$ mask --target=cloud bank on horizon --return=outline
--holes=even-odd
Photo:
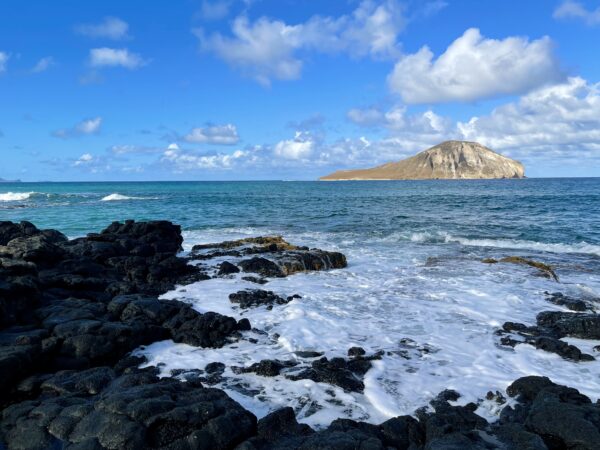
[[[0,109],[0,149],[4,158],[2,178],[70,180],[189,179],[313,179],[332,170],[374,165],[403,158],[448,139],[476,141],[524,162],[530,176],[600,176],[600,66],[593,42],[600,42],[600,8],[591,1],[519,2],[515,0],[489,2],[438,0],[336,0],[325,3],[291,1],[294,7],[274,0],[198,0],[184,7],[149,4],[141,11],[116,1],[92,2],[93,7],[82,11],[56,9],[39,0],[36,8],[22,5],[0,7],[0,70],[0,96],[7,107]],[[38,29],[41,17],[50,18]]]

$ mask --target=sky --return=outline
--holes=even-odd
[[[368,167],[404,158],[449,139],[476,141],[524,163],[528,177],[600,176],[600,1],[584,0],[280,0],[95,0],[91,1],[1,0],[0,11],[0,178],[33,181],[199,180],[312,180],[335,170]]]

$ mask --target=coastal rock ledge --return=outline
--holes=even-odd
[[[430,179],[483,179],[524,178],[524,168],[521,163],[499,154],[488,148],[476,142],[457,141],[446,141],[407,159],[396,162],[387,163],[373,168],[352,170],[340,170],[319,179],[323,181],[350,180],[407,180]]]
[[[160,368],[147,366],[146,358],[130,353],[140,346],[167,339],[197,347],[219,348],[256,331],[247,319],[238,320],[212,312],[200,313],[183,302],[158,299],[157,295],[175,287],[209,279],[209,275],[179,256],[182,240],[180,227],[167,221],[114,223],[101,232],[71,240],[56,230],[41,230],[28,222],[0,222],[0,436],[0,450],[125,450],[146,449],[191,450],[359,449],[446,450],[524,449],[537,450],[565,449],[592,450],[600,448],[600,405],[574,389],[556,384],[541,376],[520,377],[503,392],[490,392],[476,403],[456,404],[461,394],[448,389],[411,415],[396,416],[378,425],[346,419],[335,419],[327,429],[317,430],[297,422],[293,408],[277,409],[259,420],[212,382],[222,374],[226,365],[217,361],[200,370],[160,378]],[[196,254],[210,259],[218,253],[239,263],[243,270],[260,274],[265,282],[302,270],[326,270],[346,266],[345,255],[293,246],[276,237],[263,237],[196,248]],[[264,377],[280,376],[336,385],[348,393],[363,391],[362,377],[383,354],[366,355],[364,348],[352,347],[347,358],[320,358],[292,377],[288,371],[294,362],[265,360],[246,368],[230,368]],[[591,317],[566,313],[538,316],[538,326],[557,336],[568,335],[587,337]],[[288,301],[260,290],[234,294],[233,300],[248,300],[251,304]],[[491,424],[474,412],[484,400],[503,407],[497,421]],[[220,265],[213,275],[222,277],[235,272],[236,264]],[[242,267],[246,257],[260,254],[263,261]],[[272,266],[286,272],[263,270]],[[554,293],[555,301],[567,301]]]

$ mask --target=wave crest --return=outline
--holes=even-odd
[[[148,197],[130,196],[124,195],[117,193],[113,193],[108,195],[107,195],[100,200],[103,201],[114,201],[137,200],[157,200],[161,198],[159,197]]]
[[[21,201],[29,199],[32,196],[39,193],[33,192],[7,192],[5,193],[0,193],[0,201],[2,202]]]

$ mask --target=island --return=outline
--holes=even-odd
[[[340,170],[318,179],[325,181],[352,180],[407,180],[430,179],[487,179],[510,178],[524,178],[524,167],[520,162],[504,156],[476,142],[458,141],[446,141],[406,159],[396,162],[390,162],[373,168],[350,170]]]

